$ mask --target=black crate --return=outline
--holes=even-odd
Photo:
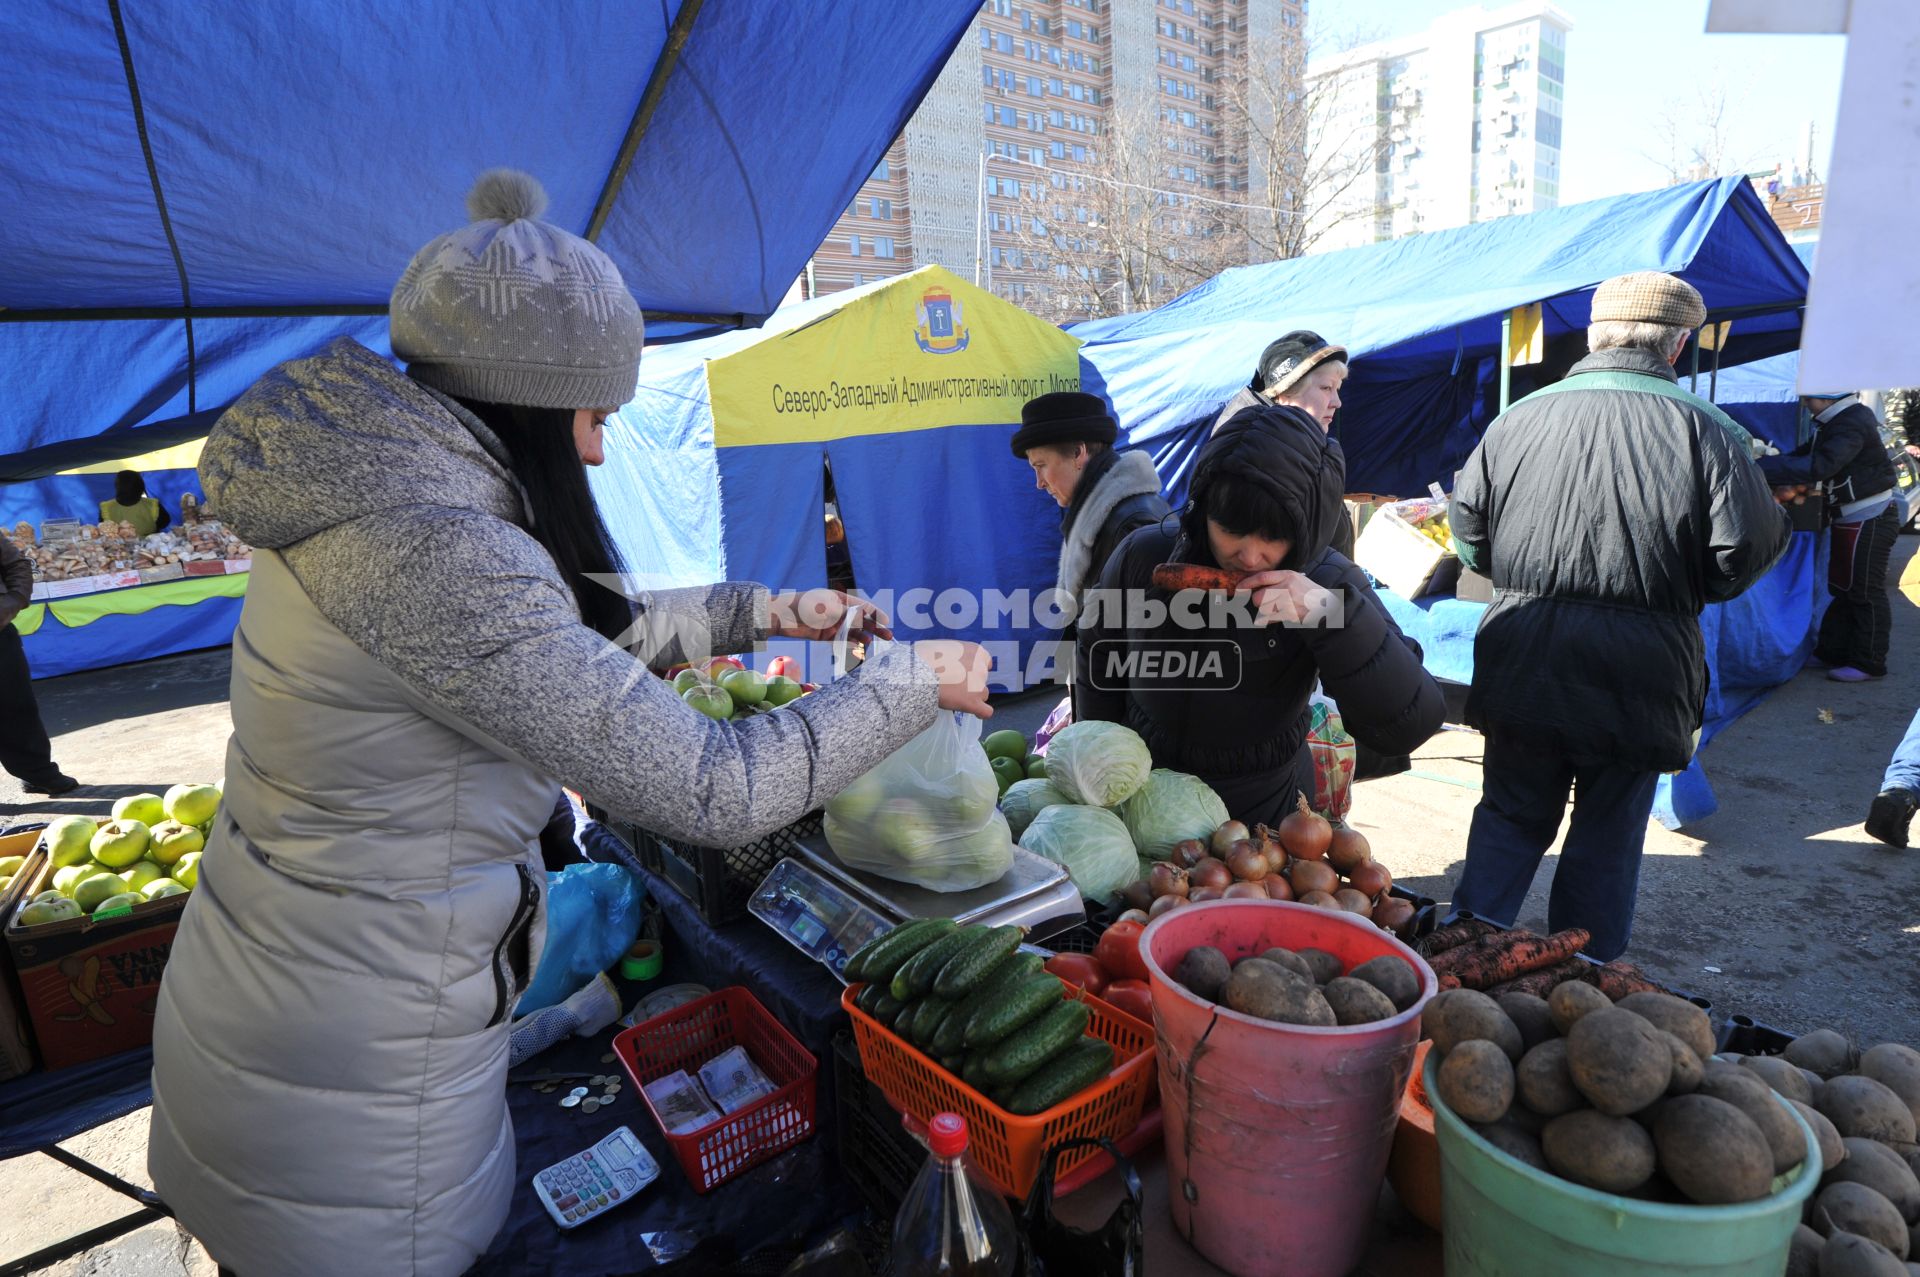
[[[1747,1055],[1777,1055],[1782,1053],[1799,1035],[1759,1023],[1744,1014],[1734,1014],[1720,1027],[1716,1036],[1716,1049],[1720,1052]]]
[[[724,849],[687,845],[627,824],[621,829],[643,866],[664,878],[689,899],[707,922],[716,926],[744,917],[753,892],[778,861],[794,852],[798,840],[821,833],[824,815],[816,811],[785,827],[743,847]]]
[[[928,1157],[927,1150],[902,1125],[901,1116],[863,1072],[851,1032],[841,1031],[833,1040],[836,1134],[842,1168],[870,1210],[882,1219],[892,1218]]]

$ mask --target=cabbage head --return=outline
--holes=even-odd
[[[1013,838],[1018,841],[1037,814],[1046,807],[1068,803],[1068,799],[1047,779],[1032,779],[1015,782],[1000,799],[1000,808],[1008,823]]]
[[[1131,837],[1123,821],[1101,808],[1065,804],[1046,807],[1028,824],[1021,846],[1064,867],[1084,898],[1105,904],[1137,876],[1137,861]]]
[[[1204,782],[1195,776],[1166,769],[1153,769],[1146,783],[1123,804],[1119,813],[1131,834],[1138,855],[1148,860],[1168,860],[1176,844],[1189,838],[1208,839],[1214,830],[1230,818],[1224,801]]]
[[[1146,784],[1151,768],[1151,755],[1140,735],[1123,725],[1101,721],[1074,722],[1051,739],[1046,757],[1048,778],[1071,802],[1092,807],[1111,808],[1120,805]]]

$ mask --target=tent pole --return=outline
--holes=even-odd
[[[1709,400],[1717,402],[1717,376],[1721,360],[1721,347],[1717,344],[1714,352],[1710,377],[1710,387]]]
[[[668,33],[663,49],[651,73],[614,163],[607,177],[584,234],[587,240],[596,241],[622,188],[634,157],[663,95],[667,82],[689,39],[692,27],[705,0],[682,0],[681,7]]]
[[[1700,330],[1695,330],[1694,335],[1691,365],[1691,376],[1689,388],[1690,392],[1697,394],[1697,385],[1700,368]]]
[[[1509,406],[1511,365],[1510,358],[1512,330],[1512,312],[1509,310],[1503,314],[1500,356],[1499,391],[1499,412],[1504,413]]]

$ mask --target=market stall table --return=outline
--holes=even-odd
[[[221,575],[191,576],[169,581],[48,598],[33,603],[14,619],[35,678],[42,679],[230,643],[240,615],[250,573],[239,571]]]

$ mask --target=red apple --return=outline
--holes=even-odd
[[[783,676],[799,681],[801,670],[798,662],[791,656],[781,655],[772,658],[765,673],[770,677]]]
[[[717,681],[722,674],[729,670],[736,670],[744,668],[743,663],[734,657],[726,656],[717,656],[709,659],[703,667],[709,678]]]

